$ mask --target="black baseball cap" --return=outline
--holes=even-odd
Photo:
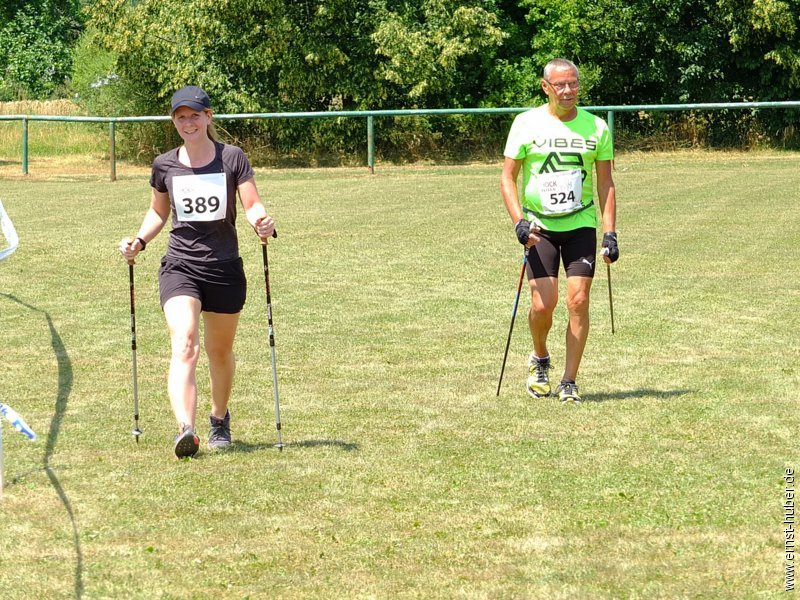
[[[171,104],[172,108],[170,113],[174,113],[180,106],[186,106],[195,110],[202,111],[211,108],[210,98],[204,90],[196,86],[185,86],[174,93],[172,97]]]

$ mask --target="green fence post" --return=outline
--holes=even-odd
[[[115,147],[115,123],[112,119],[109,124],[109,139],[110,163],[110,167],[111,171],[110,175],[110,179],[112,182],[116,180],[116,170]]]
[[[23,175],[28,175],[28,119],[24,117],[22,119],[22,169]]]
[[[371,174],[374,174],[375,170],[375,159],[374,136],[374,119],[372,115],[367,117],[367,132],[368,154],[368,164]]]
[[[607,114],[607,123],[609,128],[609,132],[611,137],[612,151],[614,150],[614,111],[609,110]],[[615,163],[612,159],[612,171],[615,167]]]

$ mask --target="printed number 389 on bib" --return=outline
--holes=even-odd
[[[538,176],[539,189],[543,214],[569,214],[581,208],[582,198],[582,174],[580,169],[542,174]]]
[[[227,211],[227,196],[226,173],[205,174],[175,176],[172,183],[176,214],[179,221],[215,221],[225,219]]]

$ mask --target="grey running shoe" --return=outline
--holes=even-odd
[[[180,433],[175,437],[174,446],[174,451],[177,458],[193,457],[199,451],[199,439],[190,426],[184,424]]]
[[[551,389],[548,371],[553,368],[550,362],[549,357],[544,360],[539,360],[532,354],[529,359],[529,373],[526,386],[528,394],[535,398],[547,397],[551,394]]]
[[[230,427],[230,414],[227,410],[224,419],[219,419],[211,415],[210,418],[210,430],[208,442],[208,447],[213,450],[225,448],[232,443]]]
[[[564,382],[562,381],[557,389],[557,393],[562,404],[581,404],[581,398],[578,393],[578,388],[575,382]]]

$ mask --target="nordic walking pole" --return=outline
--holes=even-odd
[[[132,432],[137,444],[139,443],[139,438],[142,434],[139,424],[138,382],[137,369],[137,357],[136,353],[137,349],[135,315],[134,286],[134,260],[128,261],[129,271],[130,293],[131,334],[132,366],[132,378],[134,422],[135,426]]]
[[[499,397],[503,376],[511,339],[520,296],[527,262],[527,251],[526,249],[519,280],[518,287],[514,304],[512,314],[509,332],[505,349],[497,390],[496,396]]]
[[[610,310],[611,326],[612,334],[615,334],[613,302],[610,264],[606,264],[607,268],[607,277],[608,293]],[[607,255],[608,253],[607,247],[601,251],[601,255]]]
[[[277,440],[276,448],[281,452],[283,448],[281,430],[281,426],[276,359],[272,314],[267,247],[267,239],[261,239],[266,295],[268,322],[268,328],[269,342],[271,354],[271,364],[273,379],[273,385]],[[272,237],[277,237],[277,231],[273,231]]]
[[[613,300],[611,282],[611,272],[610,265],[607,264],[607,275],[608,291],[610,311],[611,325],[612,334],[616,333],[615,332],[614,319]]]

